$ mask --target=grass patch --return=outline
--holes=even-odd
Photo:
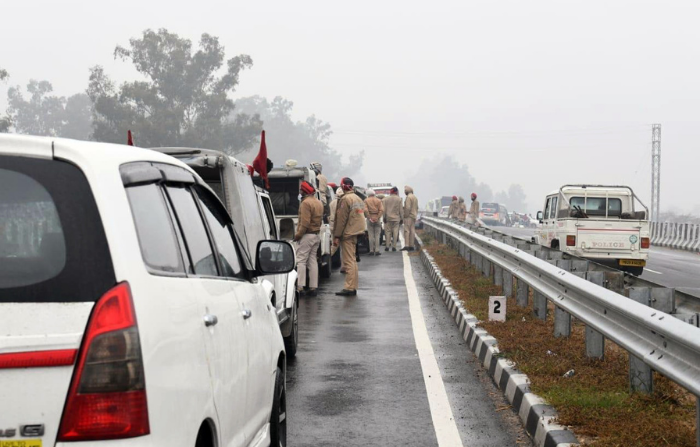
[[[497,339],[502,356],[515,362],[518,369],[530,377],[532,391],[544,398],[557,409],[559,423],[572,427],[585,445],[608,447],[647,447],[670,446],[695,447],[695,397],[662,375],[655,373],[654,381],[655,390],[652,395],[630,394],[628,388],[628,353],[606,339],[605,360],[588,359],[585,354],[585,333],[583,324],[573,319],[571,337],[556,339],[553,335],[553,304],[549,308],[546,322],[534,317],[531,296],[528,307],[520,308],[512,297],[507,299],[507,319],[505,323],[487,322],[489,296],[502,295],[502,290],[460,257],[456,251],[419,231],[424,244],[469,311],[481,320],[480,325]],[[576,372],[571,378],[565,378],[563,374],[572,369]]]

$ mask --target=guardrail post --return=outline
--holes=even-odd
[[[503,294],[508,298],[512,297],[513,293],[513,274],[506,269],[502,269]]]
[[[588,271],[589,265],[589,261],[585,260],[572,260],[571,263],[571,272],[585,273]]]
[[[651,307],[665,313],[672,314],[676,312],[675,292],[675,288],[651,288]]]
[[[587,357],[592,358],[604,359],[605,343],[605,338],[603,334],[594,330],[590,326],[586,325],[585,331],[586,341],[586,353]],[[599,286],[604,286],[605,279],[604,272],[588,272],[586,276],[587,280]]]
[[[629,353],[629,376],[630,388],[632,392],[639,392],[649,394],[653,392],[653,371],[651,367],[635,356]],[[651,289],[644,287],[635,287],[628,289],[630,299],[648,306],[651,304]]]
[[[613,291],[619,294],[623,294],[624,290],[624,273],[619,271],[604,271],[604,277],[605,281],[604,286],[608,289]]]
[[[518,306],[523,307],[527,307],[529,299],[529,288],[528,284],[524,281],[518,277],[517,281],[516,302]]]
[[[491,263],[486,257],[482,257],[482,274],[487,277],[491,277]]]
[[[555,300],[554,323],[554,337],[569,337],[571,333],[571,315],[556,305],[556,301]],[[571,271],[572,260],[557,260],[556,265],[561,269],[567,271]]]
[[[494,265],[494,271],[493,280],[495,285],[498,286],[503,287],[503,268],[495,264]]]
[[[533,312],[536,317],[542,320],[546,320],[547,310],[547,299],[545,295],[534,289],[533,296]]]

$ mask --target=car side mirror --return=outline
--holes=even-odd
[[[265,240],[259,242],[257,246],[256,261],[257,270],[256,273],[258,276],[270,274],[283,274],[291,272],[295,267],[296,262],[294,250],[288,242],[273,240]]]
[[[538,211],[537,214],[537,219],[541,224],[543,221],[543,213],[542,211]]]

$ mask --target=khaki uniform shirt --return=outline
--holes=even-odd
[[[452,201],[449,207],[448,214],[448,218],[455,219],[459,218],[458,217],[459,208],[459,204],[457,200],[452,200]]]
[[[339,199],[336,210],[335,223],[333,234],[334,238],[339,238],[359,235],[364,233],[366,225],[366,221],[364,215],[364,202],[352,191],[348,191]]]
[[[416,197],[413,193],[409,193],[406,197],[404,203],[404,208],[403,210],[404,218],[411,219],[415,220],[417,218],[418,208],[418,201]]]
[[[393,194],[384,198],[384,222],[398,222],[402,221],[404,217],[402,204],[401,199],[398,195]]]
[[[478,219],[479,217],[480,205],[478,200],[474,200],[471,204],[469,212],[469,216],[474,219]]]
[[[459,208],[458,219],[462,221],[466,220],[467,212],[466,204],[464,202],[460,202],[459,204]]]
[[[305,196],[302,200],[299,211],[299,221],[296,232],[295,239],[298,240],[307,233],[317,233],[320,231],[323,215],[323,206],[321,202],[313,196]]]
[[[365,215],[370,221],[374,223],[379,222],[384,213],[384,209],[382,201],[375,196],[373,197],[368,197],[365,201]]]

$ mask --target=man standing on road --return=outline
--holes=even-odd
[[[478,227],[480,221],[479,220],[480,203],[477,199],[477,194],[472,192],[471,197],[471,204],[468,217],[468,223],[477,225]]]
[[[339,200],[345,194],[341,187],[338,187],[336,191],[336,196],[331,202],[329,206],[330,212],[330,217],[329,221],[331,234],[333,234],[335,225],[335,221],[337,209],[337,205]],[[331,256],[332,258],[340,247],[332,244],[331,249]],[[346,273],[344,265],[342,263],[342,256],[341,259],[341,266],[340,273]]]
[[[458,219],[459,209],[458,197],[453,195],[452,197],[452,201],[449,207],[448,212],[448,218],[451,219]]]
[[[341,245],[343,264],[346,271],[345,283],[342,291],[336,293],[336,295],[343,296],[356,296],[359,278],[356,257],[356,247],[358,235],[363,234],[365,230],[364,203],[354,192],[354,182],[349,178],[346,177],[341,180],[341,186],[344,191],[344,195],[339,200],[337,206],[333,233],[334,239],[333,244],[336,246]]]
[[[393,252],[396,252],[398,243],[399,231],[404,216],[401,198],[398,196],[399,192],[397,187],[393,187],[391,190],[390,195],[384,199],[384,213],[385,235],[385,251],[389,251],[390,245]]]
[[[462,222],[466,221],[467,214],[467,210],[465,202],[463,197],[459,196],[459,207],[458,220]]]
[[[316,296],[318,285],[318,272],[317,253],[320,243],[319,231],[321,227],[323,216],[323,206],[320,200],[315,197],[315,190],[312,185],[305,181],[302,181],[300,188],[302,199],[299,210],[299,221],[294,239],[298,243],[297,254],[298,288],[300,295],[304,295],[304,288],[307,283],[307,267],[309,276],[309,291],[305,294],[308,296]]]
[[[406,198],[405,198],[403,211],[404,217],[404,231],[405,245],[402,249],[402,251],[414,251],[415,249],[414,245],[415,241],[415,222],[417,218],[418,208],[418,201],[413,192],[413,189],[409,186],[405,186],[405,190]]]
[[[372,189],[367,189],[368,196],[365,200],[365,217],[367,218],[367,222],[370,256],[378,256],[382,254],[379,251],[381,231],[382,229],[381,219],[384,212],[382,201],[376,197],[376,192]]]
[[[329,216],[328,190],[327,192],[328,181],[326,177],[322,172],[322,164],[318,162],[312,162],[311,165],[311,169],[316,173],[316,177],[318,188],[319,193],[324,212],[324,216]]]

